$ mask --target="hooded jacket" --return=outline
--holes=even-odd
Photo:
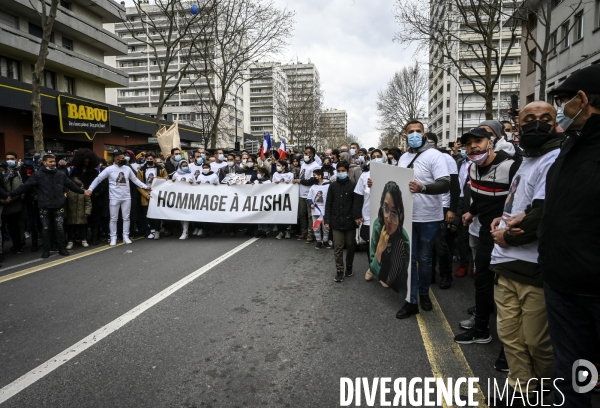
[[[18,196],[29,191],[34,187],[37,187],[38,204],[39,208],[57,209],[62,208],[65,204],[65,200],[64,189],[66,188],[78,194],[84,194],[84,190],[80,188],[61,171],[57,170],[49,170],[44,167],[32,175],[26,182],[10,193],[10,197]]]
[[[546,183],[546,194],[541,224],[538,232],[539,240],[539,262],[542,267],[542,275],[545,282],[558,291],[574,294],[600,297],[600,214],[597,209],[600,198],[600,158],[598,154],[600,150],[600,114],[592,114],[585,124],[579,135],[569,135],[562,144],[561,152],[548,172]]]

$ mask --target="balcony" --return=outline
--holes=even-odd
[[[273,104],[273,100],[269,100],[265,99],[259,102],[250,102],[250,105],[253,106],[267,105],[271,105]]]
[[[97,83],[101,83],[109,87],[124,87],[128,85],[128,75],[116,68],[107,65],[102,62],[53,44],[49,44],[49,53],[47,59],[46,67],[50,70],[56,70],[72,76],[84,78]],[[16,59],[22,59],[26,61],[35,61],[39,52],[41,39],[37,37],[0,23],[0,53],[10,56]]]
[[[91,22],[82,15],[71,11],[60,6],[57,10],[56,19],[54,25],[54,30],[72,39],[89,45],[103,51],[105,55],[122,55],[127,53],[127,45],[125,41],[118,36],[104,29],[98,24]],[[34,10],[29,0],[14,0],[11,2],[7,2],[10,6],[9,10],[32,21],[40,21],[41,5],[37,2],[32,2],[36,5]],[[105,0],[96,2],[90,1],[84,1],[92,5],[105,3],[107,6],[110,2]],[[110,6],[112,11],[123,7],[119,5],[114,7]]]

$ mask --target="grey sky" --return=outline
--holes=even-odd
[[[377,90],[384,88],[393,73],[411,62],[412,51],[404,51],[404,47],[392,41],[395,32],[398,28],[393,15],[393,0],[302,0],[298,1],[274,0],[279,7],[288,7],[296,12],[296,21],[294,37],[285,57],[305,61],[310,58],[311,62],[316,64],[321,76],[322,87],[325,92],[325,107],[344,109],[348,112],[349,132],[358,136],[364,145],[375,146],[378,140],[376,103]]]

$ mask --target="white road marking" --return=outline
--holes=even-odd
[[[27,265],[38,262],[43,261],[46,259],[57,257],[58,256],[56,253],[49,256],[51,257],[48,258],[40,258],[28,261],[20,264],[14,265],[8,267],[4,267],[0,268],[0,272],[3,272],[7,270]]]
[[[202,275],[211,269],[259,239],[253,238],[242,244],[219,257],[165,289],[157,294],[91,334],[72,346],[30,371],[11,383],[0,389],[0,405],[4,402],[33,384],[78,355],[136,318],[149,309]]]

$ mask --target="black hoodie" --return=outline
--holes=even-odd
[[[33,174],[26,182],[10,193],[11,198],[27,192],[33,187],[37,187],[38,204],[39,208],[59,209],[65,205],[65,200],[64,189],[66,188],[81,195],[85,192],[72,181],[61,170],[49,170],[44,167]]]

